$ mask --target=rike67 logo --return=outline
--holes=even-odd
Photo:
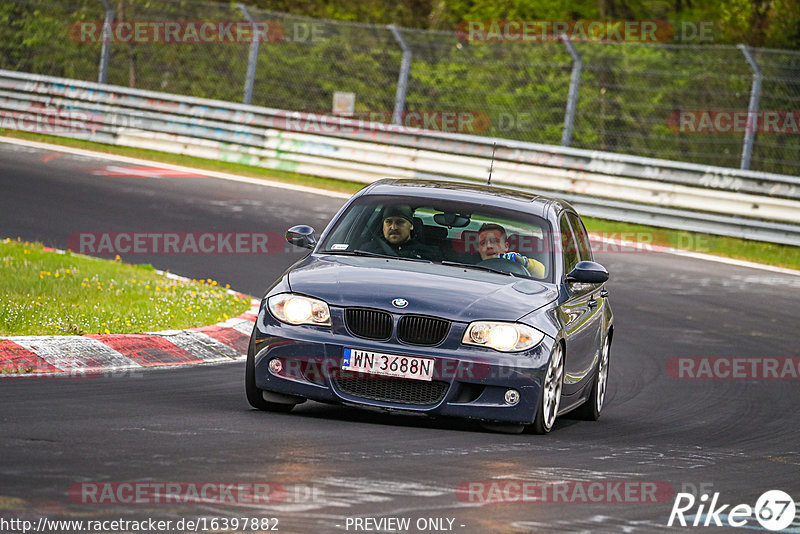
[[[770,531],[781,531],[792,525],[796,515],[796,504],[789,494],[780,490],[768,490],[757,499],[754,508],[748,504],[740,504],[732,506],[728,504],[719,504],[720,492],[715,492],[711,498],[710,503],[708,494],[703,494],[698,500],[692,493],[677,493],[667,526],[704,526],[758,528],[753,519],[763,528]]]

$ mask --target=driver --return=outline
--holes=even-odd
[[[411,234],[414,229],[413,218],[413,211],[409,205],[389,205],[384,208],[382,215],[382,236],[375,239],[368,246],[369,251],[409,258],[418,258],[436,261],[438,249],[418,242]]]
[[[520,263],[524,266],[533,277],[538,278],[545,278],[545,268],[542,263],[534,259],[529,258],[516,252],[508,252],[509,246],[505,229],[501,225],[494,223],[484,223],[480,228],[478,232],[478,250],[482,260],[486,260],[494,258],[500,258]]]

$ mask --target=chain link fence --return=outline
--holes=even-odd
[[[452,111],[470,118],[453,124],[437,119],[423,125],[444,130],[675,160],[796,175],[800,171],[800,52],[715,45],[681,45],[665,43],[575,42],[474,42],[459,34],[306,18],[240,6],[189,1],[95,0],[67,0],[60,3],[34,0],[6,0],[0,7],[0,68],[139,88],[305,112],[331,113],[335,92],[353,93],[355,114],[367,114],[371,120],[404,122]],[[165,22],[178,22],[182,31],[203,22],[245,24],[251,19],[268,27],[257,44],[248,34],[223,41],[181,33],[177,43],[147,32],[137,37],[135,28],[107,39],[107,63],[103,67],[103,21],[109,14],[113,30],[124,29],[121,23],[150,22],[163,31]],[[744,161],[748,111],[759,120],[749,163]],[[566,118],[571,95],[574,99],[574,121]],[[751,52],[756,69],[746,60],[745,51]],[[398,103],[404,114],[393,114]]]

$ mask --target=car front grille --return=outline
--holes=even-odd
[[[442,342],[446,337],[450,327],[450,322],[445,320],[432,317],[413,315],[406,315],[401,318],[398,324],[398,339],[409,344],[420,345],[436,345]]]
[[[425,345],[430,346],[437,345],[445,340],[450,328],[450,322],[439,318],[417,315],[405,315],[398,321],[397,338],[402,342],[415,345]],[[393,330],[393,317],[389,312],[364,308],[346,308],[345,313],[345,321],[348,329],[354,336],[375,340],[386,340],[390,338]]]
[[[333,379],[336,387],[344,393],[355,397],[398,404],[419,405],[435,405],[443,399],[448,389],[448,383],[439,381],[426,381],[411,379],[379,376],[375,377],[365,377],[363,373],[355,373],[343,370],[340,375]]]
[[[348,308],[345,312],[345,319],[347,327],[354,336],[376,340],[387,340],[391,335],[393,324],[392,316],[389,313],[377,310],[358,308]]]

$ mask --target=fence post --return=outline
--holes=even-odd
[[[570,146],[578,95],[580,79],[582,70],[582,58],[567,35],[562,33],[560,37],[572,59],[573,62],[567,103],[561,145],[566,147]]]
[[[397,89],[394,110],[392,118],[392,124],[401,125],[403,121],[402,119],[405,106],[406,95],[408,78],[411,64],[412,51],[395,25],[388,26],[402,50],[402,55],[401,68],[399,73]]]
[[[112,27],[114,16],[114,11],[108,0],[101,0],[105,10],[105,15],[103,27],[103,37],[98,76],[98,83],[106,83],[107,79],[108,66],[110,58],[110,45],[113,38],[113,31]]]
[[[241,3],[236,3],[237,6],[251,25],[252,31],[252,37],[249,49],[248,64],[245,83],[243,103],[248,105],[251,104],[255,77],[257,60],[259,51],[260,41],[260,37],[255,25],[255,21],[247,8],[247,6]]]
[[[750,51],[749,47],[743,44],[739,44],[738,47],[744,55],[753,72],[753,78],[748,109],[748,117],[743,146],[741,160],[740,169],[749,171],[751,159],[755,135],[758,125],[758,113],[762,79],[763,78],[761,69]]]

